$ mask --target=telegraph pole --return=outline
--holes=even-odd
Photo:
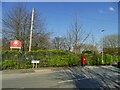
[[[34,9],[33,7],[32,12],[31,22],[30,35],[30,40],[29,47],[29,51],[31,51],[32,38],[32,31],[33,27],[34,15]]]

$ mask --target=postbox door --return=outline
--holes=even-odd
[[[86,59],[84,55],[83,64],[85,64],[86,60],[84,59]]]
[[[85,56],[82,56],[82,64],[85,64]]]

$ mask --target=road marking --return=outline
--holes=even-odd
[[[75,79],[63,81],[57,82],[60,83],[64,83],[68,82],[77,81],[89,79],[91,78],[78,78],[80,79]],[[92,78],[93,78],[93,77],[92,76]]]

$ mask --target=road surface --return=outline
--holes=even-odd
[[[97,89],[110,88],[115,88],[120,90],[120,73],[119,68],[118,68],[111,66],[98,66],[100,67],[94,66],[87,66],[83,67],[79,67],[63,68],[53,68],[37,69],[32,72],[12,73],[15,71],[3,71],[2,78],[2,88],[22,88],[20,89],[27,88],[93,88]]]

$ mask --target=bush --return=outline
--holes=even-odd
[[[119,60],[119,56],[116,56],[116,55],[112,57],[113,62],[117,63]]]
[[[88,54],[92,54],[92,51],[86,50],[87,51],[82,51],[83,54],[87,53]]]
[[[42,67],[47,66],[59,67],[64,66],[75,66],[79,64],[79,60],[80,60],[79,56],[74,54],[74,53],[69,52],[60,50],[40,50],[27,52],[23,54],[21,52],[17,51],[13,51],[15,50],[11,51],[5,51],[2,53],[3,57],[3,61],[9,58],[15,62],[16,62],[16,66],[13,67],[17,69],[26,68],[31,68],[32,66],[32,65],[31,61],[34,60],[39,60],[40,62],[41,63],[37,65]],[[9,67],[9,65],[6,65],[6,67]]]
[[[90,53],[83,53],[79,56],[81,57],[82,56],[86,56],[86,65],[98,65],[102,64],[101,56],[102,55],[97,52],[92,53],[88,52]]]
[[[7,60],[12,60],[18,62],[16,63],[20,63],[20,62],[22,58],[20,57],[24,56],[21,54],[23,53],[16,50],[6,50],[8,51],[3,51],[2,54],[2,61]]]
[[[107,65],[111,65],[112,63],[112,58],[110,54],[106,54],[104,57],[104,64]]]
[[[79,65],[79,59],[80,59],[77,55],[71,54],[70,53],[68,62],[69,66],[74,66]]]
[[[2,54],[3,58],[2,59],[3,61],[2,66],[3,64],[2,69],[23,69],[32,68],[32,65],[31,60],[39,60],[40,62],[40,64],[38,64],[38,67],[42,67],[49,66],[55,67],[70,66],[76,66],[81,64],[81,56],[86,56],[86,65],[99,65],[103,64],[108,65],[112,64],[112,60],[113,61],[117,63],[119,60],[120,62],[120,56],[113,56],[111,59],[111,55],[108,54],[104,55],[104,61],[102,64],[102,55],[97,52],[91,53],[92,52],[83,53],[79,55],[77,55],[73,53],[65,51],[59,50],[42,50],[32,51],[24,53],[17,51],[14,50],[10,51],[3,51]]]
[[[2,70],[2,62],[0,62],[0,70]]]
[[[102,63],[101,53],[100,55],[98,52],[94,52],[93,57],[93,65],[101,65]]]
[[[56,59],[52,59],[48,61],[48,66],[52,66],[52,67],[56,66]]]
[[[16,67],[16,62],[12,60],[6,60],[2,62],[2,69],[14,69],[15,65]]]
[[[110,54],[106,54],[106,56],[104,53],[103,59],[103,63],[102,60],[102,55],[97,52],[93,52],[95,53],[83,53],[79,56],[81,57],[82,56],[86,56],[86,65],[112,65],[112,62],[115,62],[116,63],[120,61],[120,56],[111,56]]]
[[[68,55],[70,54],[66,55],[61,56],[63,57],[59,56],[55,56],[57,57],[53,56],[55,57],[49,60],[48,61],[48,66],[58,66],[56,67],[65,66],[73,66],[78,65],[78,60],[79,60],[77,56],[73,54]]]

